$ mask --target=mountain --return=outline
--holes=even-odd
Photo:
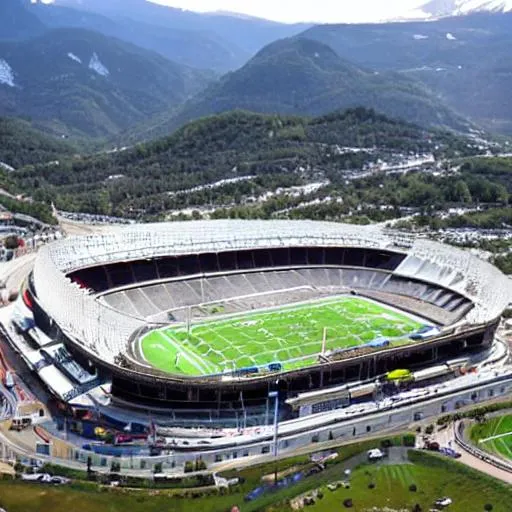
[[[16,169],[20,168],[27,165],[40,164],[57,160],[61,157],[70,155],[74,152],[74,148],[67,141],[63,141],[47,135],[33,128],[29,122],[18,119],[0,118],[0,162]]]
[[[426,18],[431,17],[440,18],[438,17],[463,15],[481,12],[502,13],[512,11],[512,0],[432,0],[419,8],[417,12],[422,13]]]
[[[347,58],[358,65],[382,71],[394,71],[403,76],[420,81],[437,94],[446,104],[489,130],[512,134],[512,104],[509,100],[510,82],[512,67],[510,52],[512,45],[512,13],[498,14],[478,13],[465,16],[456,16],[427,22],[421,21],[396,23],[351,25],[345,24],[316,26],[304,32],[301,36],[316,40],[332,47],[343,58]]]
[[[172,60],[193,67],[214,69],[223,72],[239,67],[264,46],[275,40],[295,35],[308,28],[311,24],[283,24],[257,18],[221,13],[199,13],[160,5],[144,0],[56,0],[55,4],[47,6],[39,4],[34,7],[44,21],[53,26],[63,27],[63,14],[53,14],[57,8],[67,7],[77,11],[100,14],[115,23],[117,27],[98,28],[84,19],[88,24],[84,28],[99,30],[108,30],[104,34],[115,36],[138,45],[158,52]],[[68,19],[65,23],[70,23],[68,10]]]
[[[18,40],[41,34],[45,30],[45,26],[37,16],[28,10],[21,0],[1,0],[0,5],[0,18],[2,26],[0,32],[0,40]]]
[[[319,115],[338,109],[359,106],[373,108],[388,115],[405,119],[423,125],[442,125],[463,130],[466,126],[464,120],[447,108],[423,87],[406,77],[390,72],[376,72],[362,68],[342,59],[327,45],[309,39],[293,38],[278,41],[267,46],[239,70],[230,73],[191,100],[170,121],[164,121],[151,135],[166,133],[192,119],[235,109],[242,109],[254,112],[309,115]]]
[[[209,74],[172,63],[159,55],[98,33],[77,29],[59,29],[45,32],[42,36],[17,43],[6,42],[0,43],[0,115],[29,117],[35,122],[59,134],[102,136],[114,134],[161,111],[174,108],[205,86],[210,78]]]
[[[170,29],[164,26],[156,25],[110,13],[112,17],[103,14],[52,4],[31,4],[31,10],[47,26],[51,28],[65,28],[69,27],[80,28],[97,31],[105,35],[117,38],[159,53],[170,60],[183,65],[204,69],[210,69],[220,71],[226,71],[239,66],[249,58],[250,54],[236,47],[214,34],[203,31],[186,30],[179,28]]]

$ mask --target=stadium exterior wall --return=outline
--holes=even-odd
[[[186,409],[212,411],[229,408],[234,411],[265,405],[270,390],[275,386],[276,374],[269,374],[245,379],[241,378],[230,380],[174,377],[166,374],[147,373],[143,367],[123,368],[116,364],[110,364],[97,356],[81,349],[81,345],[60,328],[39,304],[37,297],[31,294],[34,306],[34,315],[39,326],[49,327],[48,335],[64,343],[77,360],[87,367],[91,361],[103,377],[112,379],[112,395],[136,406],[152,406],[164,409]],[[279,383],[284,396],[290,397],[302,392],[311,391],[352,381],[372,379],[389,371],[401,367],[418,368],[449,357],[459,357],[462,353],[485,348],[491,346],[500,318],[461,332],[452,332],[443,336],[406,346],[381,350],[373,350],[341,360],[326,364],[279,374]]]

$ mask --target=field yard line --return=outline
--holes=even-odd
[[[489,437],[484,439],[481,439],[477,442],[481,443],[484,443],[490,441],[491,441],[505,437],[512,436],[512,431],[510,432],[504,433],[492,436]]]
[[[504,450],[507,454],[508,458],[512,458],[512,453],[509,447],[506,442],[505,443],[501,437],[498,441],[501,447],[502,445],[503,450],[498,450],[499,453],[503,453]]]
[[[211,373],[203,364],[201,361],[197,361],[197,357],[191,358],[192,354],[185,350],[183,346],[179,344],[168,335],[165,331],[161,331],[161,333],[168,342],[170,342],[179,353],[182,353],[183,357],[188,360],[189,363],[197,369],[200,373],[205,374]]]
[[[339,297],[316,300],[297,304],[293,306],[284,306],[280,308],[270,308],[259,310],[232,314],[227,318],[221,318],[217,320],[210,320],[206,319],[195,324],[196,327],[205,326],[212,327],[231,323],[239,319],[248,319],[252,317],[260,317],[275,314],[281,315],[291,312],[296,312],[305,309],[311,309],[315,308],[326,307],[335,313],[337,311],[328,307],[331,305],[336,305],[351,302],[358,301],[376,306],[389,311],[392,315],[396,315],[395,320],[404,321],[408,323],[421,323],[408,313],[397,311],[391,306],[383,304],[362,297],[340,296]],[[185,330],[185,325],[178,329]]]
[[[339,296],[341,297],[334,298],[314,300],[290,306],[275,307],[251,311],[231,314],[228,318],[223,318],[216,320],[208,320],[208,319],[196,323],[195,326],[202,326],[206,325],[211,326],[221,325],[225,323],[231,323],[239,319],[244,319],[256,316],[263,316],[275,314],[281,315],[290,312],[295,312],[304,309],[324,307],[330,304],[336,304],[357,301],[367,302],[378,305],[382,308],[392,310],[390,306],[386,305],[379,305],[378,303],[370,301],[365,298],[348,296]],[[409,318],[405,312],[402,317]],[[185,330],[185,326],[183,326],[179,329]]]

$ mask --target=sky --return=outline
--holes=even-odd
[[[404,16],[428,1],[426,0],[150,0],[157,3],[201,12],[218,11],[230,11],[288,23],[303,21],[327,23],[342,22],[356,22],[388,20]]]

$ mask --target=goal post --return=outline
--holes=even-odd
[[[191,325],[191,316],[192,306],[188,306],[187,309],[186,321],[187,335],[190,335]]]

